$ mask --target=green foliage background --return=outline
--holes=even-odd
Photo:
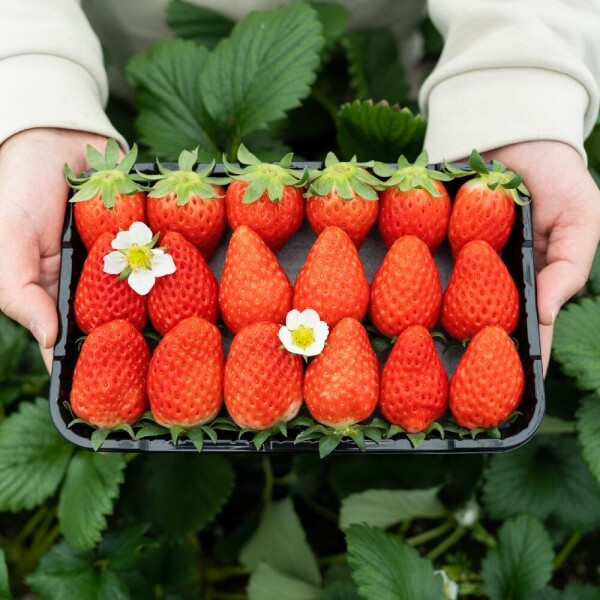
[[[141,455],[97,454],[74,448],[57,433],[50,419],[47,395],[48,377],[30,335],[0,314],[0,600],[41,598],[52,600],[185,600],[195,598],[210,600],[433,600],[458,596],[499,600],[600,600],[600,260],[596,260],[587,287],[559,314],[547,387],[548,412],[535,439],[508,454],[457,456],[316,456]],[[341,157],[395,161],[401,153],[413,160],[422,147],[425,124],[408,94],[408,86],[393,37],[387,29],[348,32],[346,10],[332,2],[296,3],[280,10],[251,14],[236,25],[219,14],[172,0],[166,17],[176,36],[131,59],[125,75],[137,94],[134,107],[112,98],[109,116],[148,159],[176,159],[181,149],[199,147],[202,160],[234,155],[242,142],[264,159],[278,159],[291,148],[299,158],[318,160],[331,149]],[[600,128],[587,141],[592,174],[600,173]],[[428,54],[435,56],[442,45],[428,22],[423,24]]]

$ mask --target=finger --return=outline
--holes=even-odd
[[[543,372],[543,376],[545,377],[547,373],[550,356],[551,352],[553,333],[553,325],[545,326],[541,325],[539,329],[540,337],[541,353]]]

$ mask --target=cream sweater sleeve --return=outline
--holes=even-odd
[[[0,143],[15,133],[35,127],[55,127],[88,131],[116,138],[124,146],[125,141],[110,123],[104,112],[108,89],[101,48],[77,0],[0,0]]]
[[[600,0],[429,0],[429,14],[445,40],[444,50],[437,65],[420,90],[419,103],[428,120],[425,146],[433,162],[458,159],[469,155],[473,148],[483,151],[516,142],[535,140],[555,140],[571,144],[585,158],[583,142],[594,126],[599,108],[600,56]]]

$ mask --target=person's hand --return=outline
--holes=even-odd
[[[494,158],[504,163],[508,168],[521,174],[525,183],[531,192],[534,242],[534,259],[537,276],[537,301],[544,372],[547,368],[550,355],[554,321],[562,305],[585,285],[600,238],[600,190],[590,175],[579,153],[572,147],[564,143],[548,141],[536,141],[511,145],[483,154],[487,160]]]
[[[88,168],[86,157],[86,145],[90,144],[103,152],[107,138],[88,133],[66,130],[41,128],[28,130],[14,135],[0,146],[0,310],[31,331],[40,345],[46,365],[50,368],[52,357],[52,348],[57,337],[58,323],[56,303],[60,258],[62,229],[68,192],[63,166],[66,162],[77,174]]]

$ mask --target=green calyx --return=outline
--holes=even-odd
[[[433,180],[444,181],[452,180],[452,176],[447,173],[429,167],[429,160],[427,152],[424,150],[417,158],[414,163],[410,163],[402,154],[398,160],[396,168],[384,163],[376,162],[373,169],[378,176],[389,178],[384,183],[385,189],[396,188],[404,193],[414,189],[425,189],[432,197],[441,197],[442,195],[435,186]]]
[[[219,185],[225,185],[232,180],[228,177],[215,177],[211,176],[216,164],[214,160],[203,169],[194,170],[198,159],[198,148],[192,151],[183,150],[178,159],[178,168],[173,170],[165,167],[157,159],[156,163],[159,173],[155,175],[138,172],[138,176],[141,180],[153,183],[148,198],[161,198],[173,194],[177,197],[177,206],[184,206],[193,195],[205,199],[218,198],[222,197],[213,186]]]
[[[500,189],[509,192],[515,203],[520,206],[524,206],[530,202],[530,193],[522,180],[522,176],[518,173],[511,171],[501,162],[496,160],[492,160],[490,169],[481,156],[474,148],[468,160],[469,169],[460,169],[448,163],[445,164],[446,172],[453,178],[476,175],[475,180],[485,183],[489,189],[493,190]]]
[[[227,157],[223,154],[223,163],[231,178],[249,183],[244,193],[242,203],[249,204],[255,202],[266,192],[271,202],[280,202],[283,197],[285,186],[304,187],[308,181],[308,169],[300,170],[292,168],[293,154],[288,152],[277,164],[263,162],[248,150],[244,145],[240,144],[237,154],[239,166],[228,162]]]
[[[326,157],[323,169],[312,171],[310,175],[310,184],[305,197],[318,196],[328,196],[334,189],[343,200],[350,201],[357,195],[367,200],[376,201],[379,197],[377,191],[384,188],[381,181],[366,169],[373,167],[374,161],[358,163],[355,156],[349,161],[342,162],[330,151]]]
[[[85,201],[100,195],[106,208],[112,209],[118,194],[130,195],[143,190],[142,186],[135,182],[130,174],[137,158],[137,148],[135,144],[119,163],[119,147],[115,139],[109,139],[103,154],[90,145],[87,146],[86,153],[88,162],[94,171],[88,175],[76,176],[68,165],[64,164],[64,170],[69,186],[77,191],[69,201],[74,202]]]

